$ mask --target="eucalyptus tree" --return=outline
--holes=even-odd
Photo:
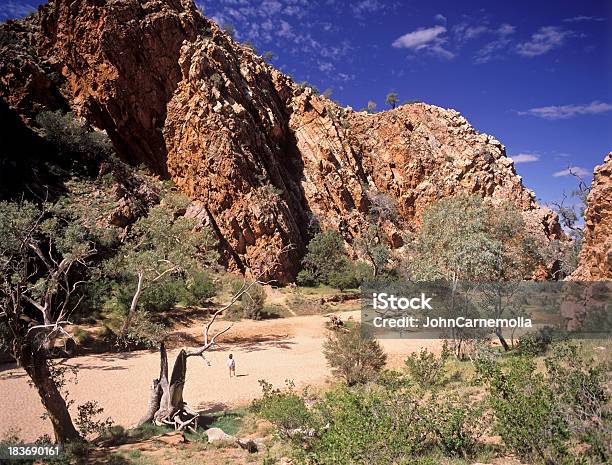
[[[198,227],[198,220],[183,215],[190,201],[185,195],[169,192],[164,195],[160,204],[150,209],[147,215],[141,218],[133,225],[123,245],[115,256],[107,262],[105,269],[109,276],[133,282],[135,286],[130,305],[121,328],[121,336],[125,337],[129,330],[143,292],[158,283],[178,276],[182,277],[196,273],[204,268],[213,266],[218,261],[217,241],[212,232],[206,227]]]
[[[521,280],[530,277],[539,257],[537,243],[528,231],[521,214],[513,204],[505,203],[495,206],[485,203],[480,197],[461,194],[454,197],[439,200],[429,207],[423,214],[421,227],[413,244],[411,256],[407,263],[408,274],[413,279],[422,281],[445,280],[451,282],[451,312],[455,311],[455,297],[460,285],[466,293],[477,289],[480,298],[470,301],[495,318],[499,318],[512,302]],[[474,336],[473,331],[453,329],[453,334],[459,347],[462,340]],[[503,347],[508,351],[509,347],[500,329],[496,328],[495,333]]]
[[[56,440],[63,443],[80,439],[58,385],[58,381],[48,360],[58,339],[70,340],[70,336],[64,328],[82,298],[82,288],[88,278],[89,270],[100,240],[90,219],[79,217],[78,210],[63,202],[38,204],[22,201],[18,202],[0,202],[0,324],[2,336],[2,344],[26,372],[36,389],[53,427]]]

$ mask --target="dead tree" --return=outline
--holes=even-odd
[[[232,328],[233,322],[212,336],[211,330],[218,318],[233,305],[256,284],[265,285],[270,283],[259,280],[262,276],[266,276],[279,263],[275,261],[272,265],[262,272],[257,279],[249,283],[245,279],[241,288],[233,296],[226,305],[216,310],[203,329],[203,345],[197,348],[181,350],[176,358],[170,378],[168,376],[168,361],[166,348],[163,341],[160,346],[160,376],[152,382],[147,409],[145,414],[138,423],[139,426],[148,423],[153,422],[158,425],[169,425],[180,431],[187,430],[196,431],[198,422],[199,413],[190,408],[183,399],[183,390],[186,378],[187,364],[187,359],[191,357],[200,357],[206,362],[204,354],[215,345],[217,339]]]

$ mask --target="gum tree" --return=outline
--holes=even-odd
[[[479,197],[461,194],[453,197],[437,201],[424,212],[421,228],[414,242],[411,259],[407,262],[407,270],[410,277],[418,281],[448,280],[451,284],[451,312],[455,312],[455,297],[460,285],[464,287],[477,285],[479,294],[482,298],[478,300],[479,308],[499,318],[506,308],[511,297],[517,290],[517,282],[531,275],[538,258],[535,241],[528,233],[520,212],[511,204],[495,206],[488,205]],[[453,336],[457,344],[455,348],[458,356],[462,340],[471,335],[453,329]],[[503,347],[508,351],[509,347],[500,330],[496,329],[495,333]]]
[[[213,264],[217,261],[216,240],[208,228],[197,229],[197,219],[182,216],[190,200],[185,195],[174,193],[166,193],[160,204],[150,209],[148,215],[138,220],[130,231],[129,236],[118,253],[106,266],[107,273],[112,276],[134,282],[135,288],[128,311],[120,331],[121,337],[126,337],[144,291],[154,285],[175,276],[182,276],[193,273]]]
[[[24,369],[35,387],[52,423],[56,441],[64,443],[80,439],[49,364],[49,357],[58,338],[71,338],[64,328],[80,300],[80,290],[86,279],[92,258],[96,253],[96,239],[86,224],[59,204],[46,204],[38,205],[28,202],[0,202],[0,321],[3,337],[2,344]]]

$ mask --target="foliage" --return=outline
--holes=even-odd
[[[553,329],[549,327],[544,327],[535,332],[530,332],[519,338],[518,353],[528,356],[537,356],[545,353],[554,339]]]
[[[307,248],[307,252],[302,261],[303,269],[304,273],[298,275],[298,283],[303,285],[322,284],[329,284],[330,276],[333,272],[347,271],[348,257],[345,248],[344,241],[338,233],[332,230],[316,234],[309,243]]]
[[[117,283],[117,302],[125,308],[126,318],[120,335],[125,337],[137,309],[148,311],[165,310],[183,299],[193,302],[197,298],[189,293],[197,279],[200,291],[210,294],[210,286],[204,283],[205,278],[200,274],[205,267],[210,267],[216,263],[218,256],[216,249],[217,242],[209,228],[196,229],[196,220],[182,216],[189,202],[186,196],[172,192],[165,192],[160,204],[150,209],[147,216],[139,219],[132,228],[127,239],[117,255],[105,263],[105,274]],[[126,294],[127,288],[133,288],[131,299]]]
[[[436,356],[434,353],[430,352],[426,349],[421,349],[418,354],[413,352],[404,362],[413,381],[417,383],[422,389],[434,389],[442,386],[445,382],[445,365],[450,355],[450,353],[445,345],[440,356]]]
[[[511,357],[503,362],[481,364],[477,366],[489,389],[490,402],[495,418],[494,429],[501,436],[504,443],[512,452],[525,459],[538,458],[548,463],[571,462],[577,460],[580,454],[586,459],[605,462],[610,459],[609,435],[611,423],[607,377],[609,366],[598,364],[582,355],[575,344],[561,343],[552,350],[552,355],[545,359],[545,371],[538,371],[533,358],[522,356]],[[581,443],[591,445],[586,451],[575,448]]]
[[[73,169],[80,172],[84,168],[91,170],[96,167],[99,162],[111,156],[113,152],[112,145],[105,132],[90,131],[84,124],[77,120],[72,112],[64,113],[59,109],[58,111],[42,111],[36,117],[36,122],[41,128],[43,137],[49,141],[55,148],[62,164],[70,164]]]
[[[263,313],[266,297],[266,293],[264,287],[258,283],[254,283],[246,292],[244,292],[240,298],[240,303],[239,310],[242,316],[242,317],[255,320],[259,320],[263,318]],[[233,285],[233,290],[234,294],[238,293],[245,283],[241,280],[236,280]]]
[[[477,449],[478,438],[486,431],[486,417],[484,416],[485,406],[482,402],[471,404],[456,397],[452,396],[443,399],[434,395],[427,403],[425,416],[427,420],[427,427],[432,433],[435,443],[440,446],[446,455],[465,457],[473,456]]]
[[[398,96],[398,92],[392,91],[387,94],[386,99],[386,103],[393,108],[395,108],[399,100]]]
[[[331,271],[328,277],[328,283],[331,287],[339,289],[341,292],[347,289],[357,288],[361,283],[357,274],[357,269],[355,265],[347,259],[343,261],[342,268]]]
[[[352,388],[341,387],[326,393],[322,401],[314,407],[320,425],[329,425],[320,429],[318,437],[306,444],[306,454],[311,463],[323,464],[356,463],[384,464],[393,463],[402,463],[407,458],[418,454],[427,448],[427,430],[421,408],[415,398],[405,392],[388,390],[375,385]]]
[[[77,416],[75,420],[75,423],[80,432],[83,437],[87,437],[93,434],[102,435],[113,425],[112,419],[108,418],[101,420],[95,418],[103,413],[104,409],[99,405],[97,401],[89,401],[77,406]]]
[[[286,381],[286,390],[276,389],[269,383],[264,380],[258,380],[264,394],[262,398],[253,402],[251,407],[252,411],[275,425],[280,436],[286,438],[292,437],[300,432],[305,433],[311,426],[312,420],[312,416],[307,408],[303,398],[295,392],[294,385],[291,381]]]
[[[386,355],[378,342],[369,335],[362,332],[360,325],[355,325],[346,331],[330,332],[323,345],[323,351],[330,367],[335,375],[340,377],[349,385],[368,382],[375,379],[386,363]]]
[[[148,313],[144,310],[138,309],[134,314],[130,326],[124,335],[115,336],[114,341],[120,350],[126,350],[136,348],[156,348],[167,334],[167,329],[163,324],[153,321]]]
[[[374,223],[369,225],[359,238],[355,242],[356,247],[367,260],[371,263],[374,277],[378,276],[385,271],[391,255],[389,247],[381,236],[379,227]]]
[[[211,276],[207,271],[196,271],[191,273],[191,275],[187,282],[186,294],[184,298],[186,305],[202,305],[206,300],[210,299],[216,295],[216,289]]]
[[[445,280],[451,283],[451,297],[455,295],[458,286],[463,286],[466,290],[477,285],[479,293],[478,299],[472,301],[476,306],[461,311],[485,313],[487,317],[501,318],[504,313],[512,312],[516,316],[525,309],[516,306],[516,299],[511,299],[519,288],[518,282],[530,276],[541,259],[538,243],[528,231],[522,216],[515,206],[506,203],[494,206],[486,204],[480,197],[463,194],[437,201],[424,212],[422,226],[412,246],[411,257],[406,266],[409,276],[417,280]],[[456,347],[460,347],[461,340],[475,336],[464,331],[457,331],[452,334]],[[447,310],[454,315],[457,311],[457,301],[452,297]],[[505,349],[510,348],[500,331],[495,332]]]

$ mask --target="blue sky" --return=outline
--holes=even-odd
[[[495,135],[506,146],[526,184],[545,203],[574,188],[573,177],[562,175],[569,165],[590,180],[590,173],[612,147],[612,0],[574,0],[493,2],[484,0],[453,1],[313,0],[197,0],[209,18],[234,25],[237,40],[251,42],[261,52],[270,50],[274,55],[273,63],[298,81],[307,80],[322,90],[332,88],[332,98],[355,109],[364,108],[369,100],[375,100],[379,110],[385,109],[385,95],[390,89],[398,92],[400,101],[419,100],[460,111],[480,131]],[[0,0],[0,19],[22,16],[40,1]]]

